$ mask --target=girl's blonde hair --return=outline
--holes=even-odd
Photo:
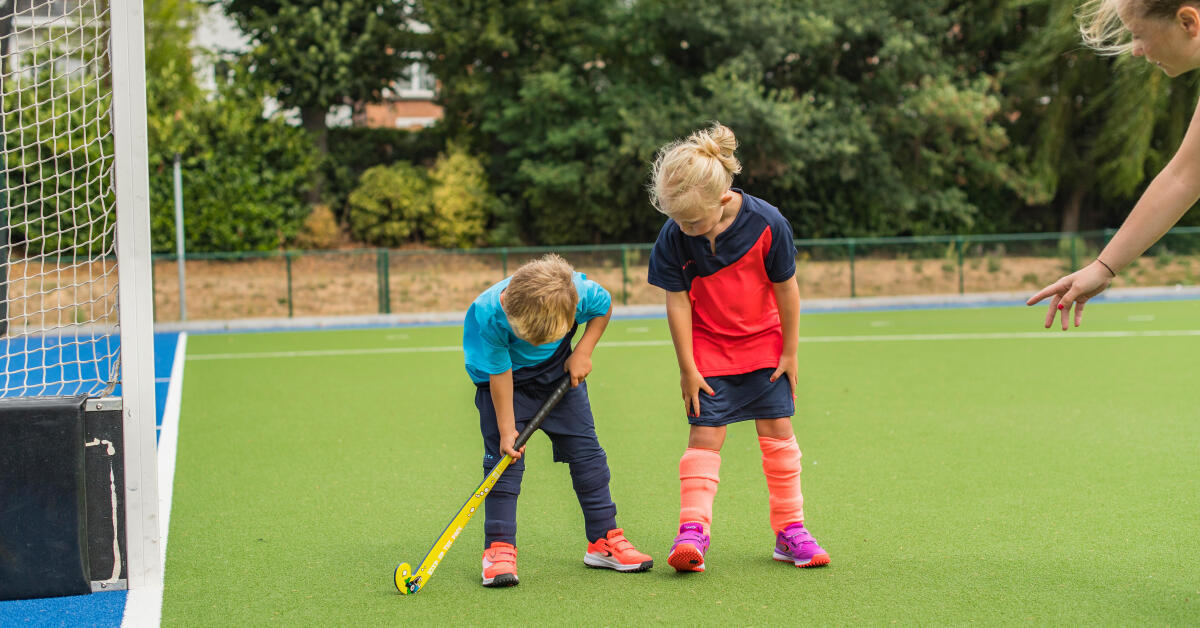
[[[552,253],[524,264],[516,270],[504,291],[504,310],[515,335],[533,345],[541,345],[565,337],[573,325],[578,298],[578,294],[574,284],[574,271],[571,265],[559,255]]]
[[[1116,55],[1129,52],[1132,47],[1128,31],[1120,18],[1119,12],[1122,7],[1132,6],[1140,18],[1172,18],[1181,7],[1200,5],[1196,0],[1086,0],[1081,6],[1077,16],[1083,41],[1089,47],[1103,55]]]
[[[669,216],[696,207],[714,206],[719,203],[720,196],[731,187],[733,176],[741,172],[741,165],[734,155],[738,143],[732,130],[717,121],[710,128],[697,131],[684,140],[679,140],[665,146],[659,150],[653,165],[650,193],[652,203],[657,210]]]

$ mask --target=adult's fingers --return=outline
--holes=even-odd
[[[1061,300],[1061,296],[1056,294],[1051,300],[1048,305],[1048,308],[1044,323],[1044,327],[1049,329],[1053,323],[1054,317],[1058,310],[1058,306]]]
[[[1081,323],[1082,314],[1086,301],[1087,300],[1079,300],[1076,304],[1074,311],[1074,326],[1079,327]]]
[[[1050,296],[1056,294],[1060,295],[1067,291],[1067,287],[1064,283],[1066,279],[1065,277],[1047,286],[1027,300],[1027,305],[1033,305]]]
[[[1070,311],[1080,294],[1077,286],[1073,286],[1063,297],[1057,307],[1061,313],[1061,327],[1063,331],[1068,330],[1068,320]]]

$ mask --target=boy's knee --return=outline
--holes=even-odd
[[[523,458],[511,463],[505,471],[497,480],[489,493],[502,493],[515,495],[519,495],[525,466]],[[485,456],[483,462],[483,471],[486,476],[495,466],[498,461],[490,456]]]
[[[605,454],[602,449],[599,453],[584,459],[570,462],[570,469],[573,485],[577,492],[585,492],[598,489],[608,485],[611,477]]]

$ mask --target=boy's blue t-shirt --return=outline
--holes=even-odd
[[[475,383],[488,383],[490,375],[539,364],[552,356],[562,339],[535,346],[515,336],[500,301],[500,295],[511,280],[511,276],[490,287],[477,297],[468,309],[464,322],[463,346],[467,373]],[[574,283],[579,297],[576,308],[575,323],[584,323],[608,313],[611,305],[611,297],[607,290],[581,273],[574,272]]]

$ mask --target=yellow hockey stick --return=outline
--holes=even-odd
[[[411,566],[407,563],[400,563],[394,574],[395,584],[400,593],[405,595],[419,592],[432,576],[445,555],[471,518],[481,506],[486,496],[513,460],[509,455],[505,454],[453,518],[424,558],[416,572],[412,572]],[[520,450],[539,427],[553,408],[565,394],[571,381],[569,375],[564,377],[517,438],[512,448]]]

